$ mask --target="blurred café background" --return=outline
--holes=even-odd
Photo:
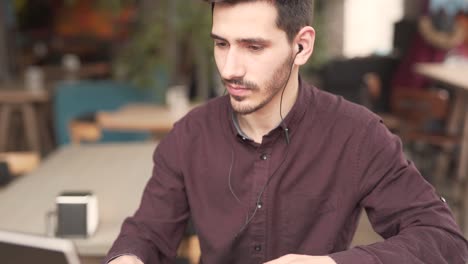
[[[54,240],[73,241],[73,253],[85,264],[99,263],[118,234],[122,220],[137,208],[143,187],[151,175],[153,151],[158,142],[171,128],[173,123],[195,106],[224,93],[212,56],[211,23],[211,7],[202,1],[166,0],[3,0],[0,6],[0,230]],[[407,157],[417,165],[423,175],[450,205],[460,226],[468,234],[467,188],[468,162],[468,0],[315,0],[313,25],[317,33],[316,47],[310,62],[301,69],[301,76],[319,88],[342,96],[375,112],[393,133],[401,137]],[[57,232],[65,218],[60,197],[65,192],[69,195],[90,195],[97,200],[96,218],[97,228],[93,231],[77,235]],[[200,253],[195,229],[189,225],[179,251],[179,263],[196,263]],[[352,245],[371,243],[380,240],[364,216]],[[0,234],[0,255],[9,241]],[[81,220],[72,219],[74,225]]]

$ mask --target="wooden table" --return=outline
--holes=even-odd
[[[447,131],[451,136],[460,133],[462,141],[460,154],[459,165],[457,172],[457,177],[462,183],[467,184],[468,176],[468,64],[435,64],[420,64],[416,66],[415,70],[421,74],[436,81],[450,85],[455,91],[455,100],[453,114],[449,122]],[[464,223],[460,224],[465,227],[465,234],[468,230],[468,211],[465,207]],[[464,190],[465,194],[464,201],[468,203],[468,191]]]
[[[139,204],[144,186],[151,175],[152,167],[152,154],[156,144],[149,143],[126,143],[128,144],[74,145],[65,146],[54,153],[35,171],[16,180],[6,187],[0,190],[0,229],[45,235],[46,231],[46,216],[47,212],[55,209],[55,197],[64,190],[88,190],[96,194],[98,200],[99,214],[99,225],[96,233],[88,239],[74,239],[78,252],[80,256],[105,256],[119,232],[124,218],[133,214]]]
[[[191,105],[188,109],[182,109],[175,111],[171,111],[169,107],[165,106],[150,104],[137,104],[129,104],[116,111],[110,112],[99,112],[97,115],[97,122],[99,127],[106,130],[123,131],[131,131],[150,132],[153,134],[164,134],[169,132],[172,128],[174,123],[186,114],[191,109],[195,107],[195,105]]]

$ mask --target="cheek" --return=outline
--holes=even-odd
[[[278,65],[278,61],[272,60],[259,59],[255,60],[255,59],[249,63],[247,67],[248,69],[248,76],[250,76],[250,79],[255,80],[258,85],[263,86],[270,80],[274,77],[275,71],[277,69]]]
[[[253,81],[255,81],[258,85],[262,85],[264,82],[268,77],[270,75],[269,70],[271,67],[271,63],[275,64],[274,60],[269,59],[267,56],[250,56],[250,57],[246,59],[245,68],[246,66],[246,79]]]
[[[251,65],[255,65],[255,67],[259,69],[259,70],[269,74],[273,74],[272,70],[273,71],[279,67],[284,61],[287,56],[283,50],[274,49],[270,50],[269,50],[263,54],[258,55],[254,55],[249,58],[249,61]]]
[[[216,65],[218,69],[218,71],[220,71],[225,62],[225,56],[222,55],[222,52],[218,51],[215,50],[214,53],[214,57]]]

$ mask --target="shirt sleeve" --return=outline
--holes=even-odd
[[[403,153],[400,140],[394,135],[378,120],[372,120],[368,126],[357,159],[358,193],[363,194],[360,204],[366,211],[374,230],[384,238],[383,242],[357,247],[330,255],[338,264],[383,264],[406,263],[418,264],[428,263],[465,264],[468,259],[468,245],[454,219],[448,206],[436,193],[434,189],[420,174],[411,162],[407,161]]]
[[[134,215],[126,219],[122,225],[121,232],[111,248],[104,264],[120,255],[134,255],[140,259],[144,263],[170,263],[174,262],[178,246],[183,236],[188,217],[189,217],[189,211],[182,173],[178,170],[179,166],[177,140],[174,132],[171,132],[165,139],[160,142],[153,155],[153,173],[144,190],[141,202],[139,207]],[[129,188],[131,188],[131,182],[129,182]]]

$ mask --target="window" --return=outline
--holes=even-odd
[[[404,4],[403,0],[345,0],[344,7],[344,43],[343,52],[346,57],[364,56],[372,54],[387,54],[391,53],[393,44],[393,29],[394,23],[401,19],[404,13]]]

